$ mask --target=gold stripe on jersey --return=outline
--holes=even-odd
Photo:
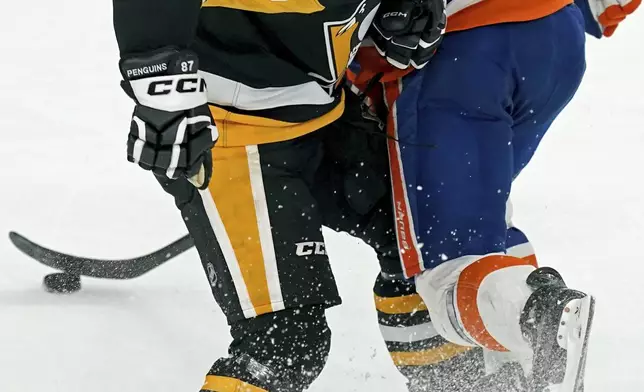
[[[220,134],[219,140],[216,147],[231,147],[262,144],[290,140],[317,130],[337,120],[342,114],[344,110],[344,91],[339,102],[331,111],[311,120],[299,123],[293,123],[256,116],[234,113],[224,109],[211,105],[210,109]]]
[[[215,169],[208,188],[225,229],[225,233],[218,233],[219,237],[225,234],[231,245],[234,252],[234,260],[225,260],[229,263],[234,261],[237,265],[233,267],[239,270],[243,281],[235,281],[235,285],[244,285],[247,291],[256,316],[274,311],[267,278],[265,261],[261,242],[260,231],[253,193],[247,150],[244,146],[231,148],[213,148],[213,165]]]
[[[257,387],[235,378],[226,377],[222,376],[208,375],[202,388],[202,391],[223,392],[268,392],[262,388]]]
[[[331,43],[331,50],[334,52],[332,57],[335,61],[335,70],[336,80],[340,80],[343,76],[349,62],[353,47],[352,44],[352,38],[355,31],[359,26],[358,22],[351,25],[329,26],[329,32]]]
[[[387,314],[401,314],[412,313],[420,311],[426,311],[427,309],[426,305],[418,294],[410,294],[412,295],[407,295],[395,297],[381,297],[377,295],[374,295],[374,300],[376,305],[376,309],[381,312]]]
[[[273,14],[286,13],[292,13],[309,14],[321,11],[326,8],[316,0],[206,0],[202,3],[202,7],[221,7],[261,13]]]
[[[315,75],[316,78],[320,79],[331,86],[337,85],[343,76],[349,64],[356,52],[370,24],[377,7],[373,7],[368,13],[367,0],[362,0],[349,18],[339,21],[324,22],[327,57],[329,62],[329,75],[330,79],[323,75]],[[361,26],[364,22],[365,26]]]
[[[472,347],[461,346],[451,343],[447,343],[436,348],[421,351],[401,352],[389,352],[396,366],[420,366],[437,364],[450,359],[462,353],[469,351]]]

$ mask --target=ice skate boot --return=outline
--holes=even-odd
[[[528,276],[527,283],[534,291],[525,305],[520,322],[523,333],[532,346],[533,352],[532,369],[529,382],[531,392],[583,392],[584,374],[589,337],[594,311],[595,299],[588,294],[568,288],[559,273],[554,269],[546,267],[537,269]]]

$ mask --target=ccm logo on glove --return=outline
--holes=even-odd
[[[154,81],[149,84],[148,91],[148,95],[165,95],[169,94],[174,90],[179,93],[206,92],[206,85],[204,80],[200,78],[184,78],[186,79],[181,79],[173,80],[175,79]]]
[[[383,20],[392,17],[400,17],[407,18],[408,14],[409,13],[399,12],[390,12],[383,14],[382,17]]]
[[[445,12],[446,4],[445,0],[383,0],[379,9],[380,13],[375,18],[369,35],[381,56],[385,57],[390,64],[400,69],[406,69],[410,67],[418,69],[424,67],[435,53],[442,40],[443,34],[445,33],[447,17]]]

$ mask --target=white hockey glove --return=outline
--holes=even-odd
[[[598,38],[605,37],[610,37],[615,31],[618,26],[626,17],[634,12],[641,4],[641,0],[575,0],[575,4],[583,11],[585,22],[586,32]]]
[[[383,0],[371,29],[370,36],[381,56],[385,57],[389,63],[400,69],[405,69],[411,66],[417,69],[424,67],[435,53],[442,40],[445,31],[447,18],[445,12],[446,0]]]
[[[164,48],[157,51],[121,60],[119,66],[124,79],[121,84],[126,93],[136,102],[131,124],[127,147],[128,160],[157,175],[173,179],[184,177],[200,189],[206,188],[210,180],[212,169],[211,150],[219,136],[207,104],[206,87],[204,80],[198,75],[199,64],[197,56],[192,51]]]

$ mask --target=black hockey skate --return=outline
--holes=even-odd
[[[593,297],[585,293],[570,289],[565,284],[560,274],[554,269],[546,267],[535,270],[527,279],[527,283],[534,291],[528,300],[520,320],[522,330],[533,349],[532,369],[529,383],[531,392],[583,392],[584,375],[590,330],[594,312],[595,301]]]

